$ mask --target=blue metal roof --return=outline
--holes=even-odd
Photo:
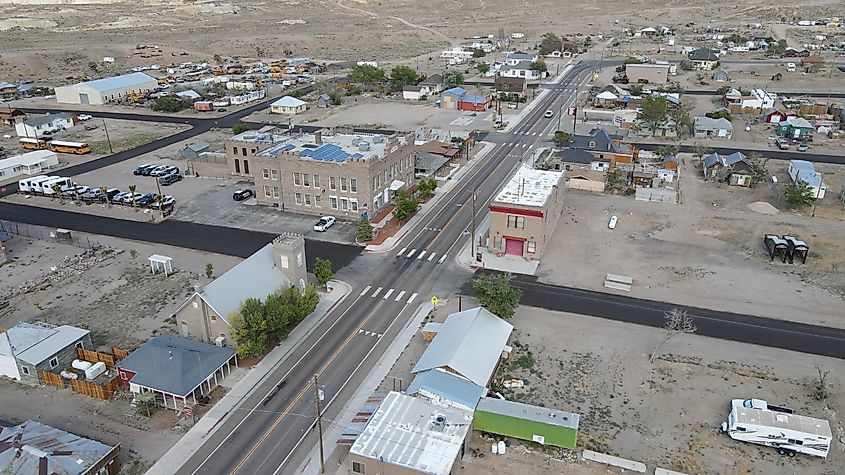
[[[406,391],[407,395],[414,395],[422,392],[424,396],[433,395],[457,403],[474,410],[478,402],[487,392],[485,388],[463,378],[441,370],[433,369],[418,373],[412,381]]]
[[[362,158],[364,155],[357,153],[351,154],[343,150],[340,146],[333,144],[324,144],[316,149],[305,149],[300,152],[300,156],[309,158],[321,161],[344,162],[351,158]]]
[[[156,79],[144,73],[138,72],[129,74],[107,78],[100,79],[82,83],[80,84],[102,92],[137,86],[152,82],[157,84]]]
[[[482,104],[488,102],[487,97],[483,95],[475,95],[465,94],[461,99],[462,102],[467,102],[475,104]]]
[[[450,95],[463,96],[466,94],[466,90],[460,87],[454,87],[442,92],[441,95]]]

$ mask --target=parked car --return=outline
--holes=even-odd
[[[110,200],[113,202],[122,203],[125,197],[129,195],[131,193],[127,192],[119,192],[111,196]]]
[[[143,172],[148,169],[152,169],[158,165],[149,164],[145,164],[140,166],[133,170],[133,175],[143,175]]]
[[[150,176],[156,177],[173,173],[179,173],[178,167],[169,165],[164,165],[151,170]]]
[[[82,196],[90,191],[91,189],[90,187],[82,185],[78,185],[78,186],[65,190],[62,193],[63,195],[73,197],[78,196]]]
[[[608,224],[608,228],[612,230],[615,229],[616,226],[618,222],[618,218],[616,215],[612,215],[610,219]]]
[[[155,196],[153,193],[146,193],[141,196],[141,197],[136,199],[136,205],[139,206],[148,206],[152,204],[154,202]]]
[[[782,138],[778,138],[776,141],[776,145],[779,149],[784,150],[789,150],[789,142],[786,140]]]
[[[251,189],[238,189],[233,194],[233,199],[236,201],[242,201],[250,198],[256,195],[254,193]]]
[[[134,198],[136,204],[137,206],[137,201],[142,197],[145,195],[143,193],[135,192],[136,193],[127,192],[123,198],[120,201],[125,204],[132,204]]]
[[[165,195],[161,203],[154,200],[150,207],[154,209],[166,208],[174,205],[175,201],[174,197],[169,195]]]
[[[86,121],[91,119],[94,118],[90,115],[86,114],[80,114],[78,115],[77,116],[78,120],[82,121]]]
[[[108,188],[105,193],[106,197],[110,200],[114,200],[115,196],[122,192],[119,189],[115,188]]]
[[[797,151],[802,152],[808,151],[809,147],[807,144],[803,143],[802,143],[797,146]]]
[[[106,202],[107,198],[106,194],[101,191],[103,190],[97,189],[93,189],[88,192],[82,196],[83,199],[88,200],[102,202]]]
[[[159,165],[149,165],[141,169],[140,175],[145,176],[150,176],[153,170],[161,166]]]
[[[182,180],[183,178],[181,174],[177,173],[171,173],[165,175],[159,176],[159,183],[164,186],[167,186]]]
[[[314,231],[323,232],[332,226],[336,222],[336,218],[332,216],[322,216],[318,221],[313,227]]]

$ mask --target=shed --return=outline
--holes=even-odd
[[[6,331],[0,339],[0,374],[25,383],[34,385],[40,383],[39,371],[59,371],[69,365],[76,356],[76,348],[93,348],[89,330],[66,325],[56,326],[22,322]]]
[[[319,96],[317,100],[319,109],[320,108],[325,108],[329,107],[332,103],[331,97],[327,94],[324,93]]]
[[[576,447],[580,414],[493,398],[484,397],[479,402],[474,414],[473,424],[474,430],[513,437],[542,444],[572,449]]]
[[[27,114],[19,109],[8,109],[0,110],[0,124],[5,125],[12,127],[19,121],[23,121],[27,118]]]
[[[194,160],[198,159],[201,155],[209,150],[210,146],[205,142],[199,139],[198,141],[188,144],[180,151],[180,155],[187,160]]]
[[[271,113],[291,115],[297,114],[303,112],[307,109],[307,103],[297,98],[289,96],[284,96],[271,104],[270,111]]]

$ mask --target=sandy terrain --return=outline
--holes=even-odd
[[[626,275],[634,278],[632,296],[730,311],[845,328],[842,310],[845,296],[845,275],[840,271],[845,264],[845,247],[840,238],[845,230],[845,222],[780,213],[775,217],[750,211],[746,205],[758,201],[773,201],[773,192],[764,185],[751,190],[705,183],[685,167],[680,188],[682,205],[641,202],[622,196],[569,193],[565,212],[558,223],[553,239],[557,245],[549,246],[536,273],[542,281],[603,291],[604,276],[609,273]],[[812,250],[805,266],[770,262],[762,243],[764,233],[793,234],[808,240]],[[606,229],[610,215],[619,216],[619,225],[613,231]]]

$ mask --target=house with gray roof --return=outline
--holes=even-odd
[[[728,155],[724,155],[714,152],[704,158],[702,165],[705,178],[726,181],[731,185],[736,186],[751,186],[752,182],[752,168],[745,155],[741,152],[735,152]]]
[[[449,315],[411,372],[415,374],[434,369],[441,369],[452,373],[479,386],[487,387],[506,349],[508,340],[513,329],[512,325],[482,307],[478,307]]]
[[[142,95],[151,93],[159,86],[156,79],[142,72],[135,72],[129,74],[90,81],[55,88],[56,101],[60,103],[77,104],[88,104],[101,105],[112,102],[119,102],[132,95]]]
[[[199,158],[203,153],[208,152],[210,147],[205,141],[201,140],[197,140],[186,145],[180,152],[183,159],[190,160],[195,160]]]
[[[52,113],[40,116],[34,116],[22,121],[15,123],[16,134],[20,137],[35,138],[42,138],[64,130],[73,126],[75,122],[75,114],[63,112],[61,113]]]
[[[294,285],[304,289],[307,282],[305,243],[302,235],[286,233],[278,237],[192,295],[173,313],[180,335],[223,346],[233,346],[230,335],[231,330],[230,317],[237,312],[242,302],[250,297],[264,300],[271,294],[283,288]]]
[[[732,125],[731,121],[723,117],[714,119],[704,116],[694,117],[693,128],[693,136],[696,138],[715,138],[730,139],[732,136]]]
[[[535,69],[535,61],[524,60],[513,64],[503,65],[500,70],[500,74],[504,77],[523,78],[527,80],[538,80],[546,77],[546,73]]]
[[[187,404],[195,404],[210,394],[223,378],[229,375],[232,367],[237,365],[237,358],[235,350],[172,335],[159,335],[146,342],[128,356],[116,364],[121,382],[134,394],[153,392],[159,405],[179,411]]]
[[[90,331],[67,325],[55,326],[46,324],[22,322],[0,334],[0,375],[32,385],[37,385],[41,383],[39,371],[48,371],[57,373],[68,367],[76,357],[76,348],[93,349]]]
[[[719,60],[718,55],[712,50],[708,48],[699,48],[689,53],[688,59],[692,64],[694,70],[711,70],[718,64]]]
[[[111,446],[38,422],[29,420],[16,426],[0,427],[0,473],[14,475],[34,474],[43,475],[116,475],[120,470],[120,445]]]
[[[587,134],[572,134],[568,148],[582,150],[588,152],[596,158],[602,160],[606,159],[610,160],[610,168],[615,167],[616,163],[632,163],[636,149],[630,144],[622,142],[624,136],[617,134],[611,134],[602,128],[594,128]]]
[[[487,392],[486,388],[447,371],[439,369],[432,369],[418,373],[405,391],[407,395],[430,399],[447,404],[457,404],[472,411],[479,401]]]

